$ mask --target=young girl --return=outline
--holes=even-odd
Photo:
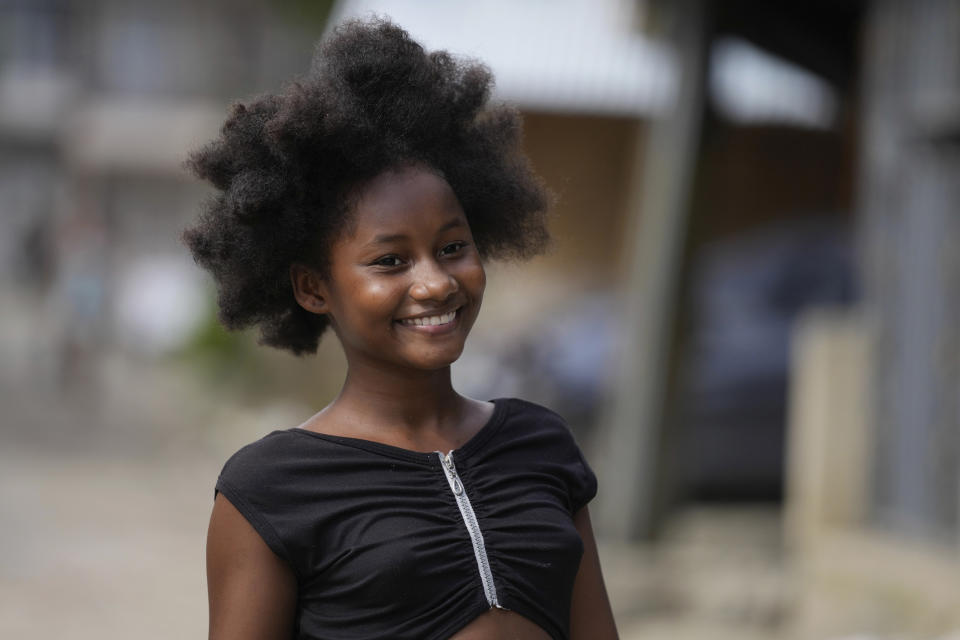
[[[450,365],[458,358],[480,307],[485,285],[484,258],[533,256],[546,243],[544,191],[519,150],[520,122],[515,110],[486,106],[492,77],[483,66],[456,61],[443,51],[427,53],[402,30],[386,21],[346,23],[319,49],[309,75],[283,92],[235,106],[218,139],[191,157],[191,169],[221,191],[183,238],[199,264],[211,271],[217,283],[221,318],[229,328],[260,325],[263,343],[299,354],[314,352],[321,334],[331,327],[346,355],[349,370],[337,399],[299,427],[272,433],[231,456],[218,479],[207,547],[211,639],[322,638],[603,639],[616,637],[586,504],[596,493],[596,481],[562,419],[547,409],[514,398],[483,402],[459,395],[451,386]]]

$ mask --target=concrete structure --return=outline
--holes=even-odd
[[[957,142],[960,129],[960,3],[948,0],[919,2],[888,0],[869,4],[864,19],[861,168],[858,221],[866,289],[862,306],[855,314],[810,316],[798,329],[791,418],[791,464],[788,521],[798,565],[803,567],[798,625],[804,638],[869,631],[883,636],[937,638],[960,629],[960,464],[960,415],[956,396],[960,374],[960,286],[960,264],[956,259],[960,233],[957,214],[960,179]]]

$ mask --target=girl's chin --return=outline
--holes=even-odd
[[[461,357],[462,348],[446,352],[427,354],[420,354],[416,356],[411,356],[408,361],[410,367],[421,371],[441,371],[448,368]]]

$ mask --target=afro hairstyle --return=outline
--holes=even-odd
[[[318,46],[309,72],[280,93],[264,95],[232,106],[218,138],[190,155],[186,165],[195,175],[210,182],[218,192],[206,202],[195,225],[183,231],[183,239],[198,264],[212,273],[216,284],[220,321],[231,330],[260,325],[261,343],[300,354],[314,353],[330,319],[303,309],[295,299],[288,271],[293,263],[305,263],[327,276],[329,249],[350,220],[351,193],[382,172],[416,163],[439,173],[453,189],[464,211],[482,258],[526,259],[542,251],[549,239],[545,221],[549,195],[520,150],[521,120],[515,108],[488,104],[492,73],[480,63],[458,60],[445,51],[428,52],[399,27],[384,19],[345,22]]]

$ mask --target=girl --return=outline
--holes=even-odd
[[[450,365],[458,358],[481,305],[485,283],[483,259],[531,256],[544,247],[546,195],[518,148],[520,124],[515,110],[486,106],[492,77],[483,66],[459,62],[443,51],[427,53],[402,30],[384,20],[343,24],[319,50],[309,74],[284,92],[234,106],[219,138],[191,157],[190,168],[220,191],[184,238],[198,263],[214,274],[222,320],[230,329],[259,324],[264,343],[300,354],[314,352],[321,335],[330,327],[345,351],[349,371],[337,399],[299,427],[272,433],[231,456],[218,479],[207,547],[211,639],[322,638],[603,639],[616,637],[586,504],[596,493],[596,481],[562,419],[547,409],[512,398],[483,402],[459,395],[451,386]]]

